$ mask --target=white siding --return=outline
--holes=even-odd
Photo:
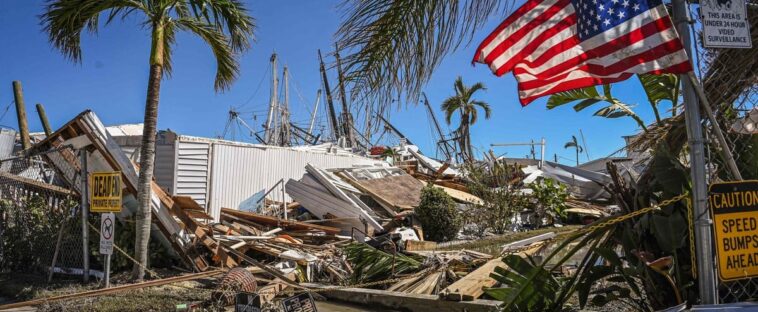
[[[156,144],[155,166],[154,171],[154,178],[159,185],[170,194],[174,194],[175,188],[175,173],[176,155],[175,144],[171,143],[172,144]]]
[[[200,206],[205,207],[208,190],[208,180],[210,168],[210,144],[203,142],[191,142],[177,141],[176,161],[174,190],[171,191],[175,195],[191,196]]]
[[[270,188],[283,178],[285,182],[289,179],[300,179],[305,172],[305,166],[309,163],[315,166],[327,169],[372,164],[378,162],[371,159],[350,155],[339,155],[286,148],[256,146],[248,145],[234,145],[222,143],[213,144],[210,202],[207,211],[215,218],[219,217],[220,207],[237,209],[239,204],[261,190]],[[281,200],[281,190],[274,191],[268,197],[275,200]],[[291,201],[288,195],[284,200]]]

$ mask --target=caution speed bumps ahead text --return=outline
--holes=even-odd
[[[742,181],[711,184],[709,191],[709,204],[714,223],[714,234],[716,250],[719,262],[719,275],[722,280],[733,280],[758,276],[758,181]]]

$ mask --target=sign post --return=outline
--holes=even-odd
[[[115,213],[102,213],[101,216],[100,239],[100,246],[99,250],[101,255],[105,255],[105,266],[104,270],[105,278],[105,288],[110,287],[110,267],[111,257],[113,250],[113,244],[115,233]]]
[[[702,18],[704,47],[712,48],[751,48],[752,44],[747,16],[745,0],[701,0],[700,7]]]
[[[105,278],[105,288],[110,287],[110,264],[113,251],[116,221],[114,212],[121,212],[122,202],[122,184],[120,172],[97,172],[93,174],[90,182],[91,190],[90,211],[101,213],[100,242],[100,254],[105,256],[105,266],[104,270]]]
[[[709,191],[709,199],[710,209],[714,222],[714,234],[718,266],[719,278],[723,281],[728,281],[754,277],[758,277],[758,181],[740,181],[736,182],[716,183],[711,185]]]

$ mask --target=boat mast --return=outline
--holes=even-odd
[[[270,60],[271,61],[272,75],[272,85],[271,90],[270,101],[265,128],[264,140],[266,144],[270,144],[272,137],[272,124],[274,117],[274,112],[277,105],[277,75],[276,71],[277,65],[277,57],[276,53],[273,53]]]

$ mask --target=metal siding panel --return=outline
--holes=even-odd
[[[209,172],[209,168],[208,164],[209,158],[209,150],[210,144],[203,142],[184,142],[180,136],[176,142],[178,147],[176,152],[175,191],[175,195],[191,196],[201,207],[206,207],[206,199],[208,190],[207,183]]]
[[[348,156],[302,151],[284,148],[269,148],[265,149],[246,146],[240,146],[225,144],[214,144],[211,160],[213,164],[213,172],[211,172],[211,195],[208,212],[215,218],[219,218],[220,208],[228,208],[237,209],[240,203],[263,189],[267,190],[274,185],[281,179],[299,179],[306,173],[305,167],[308,163],[325,169],[351,167],[355,165],[376,163],[376,160],[354,156]],[[270,193],[269,198],[280,201],[282,197],[280,189]],[[285,201],[293,201],[290,197],[285,194]]]
[[[174,176],[175,164],[175,144],[157,144],[156,148],[154,177],[157,183],[171,194],[175,194]]]

